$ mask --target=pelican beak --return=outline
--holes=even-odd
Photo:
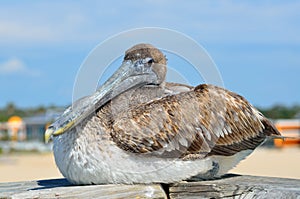
[[[110,100],[122,93],[132,88],[136,87],[140,87],[147,84],[159,84],[158,76],[149,63],[150,58],[145,58],[143,59],[139,59],[134,62],[130,60],[125,60],[117,71],[97,90],[91,95],[78,100],[65,110],[63,114],[52,124],[48,128],[45,133],[45,142],[47,142],[53,137],[61,134],[69,130],[76,125],[92,114]]]
[[[72,121],[66,124],[66,125],[61,127],[61,128],[56,129],[58,130],[54,130],[53,126],[49,126],[46,130],[44,137],[45,141],[45,143],[47,143],[51,140],[53,136],[62,134],[62,133],[66,131],[72,127],[73,124],[74,126],[74,121]]]
[[[44,136],[45,143],[48,143],[51,139],[53,135],[53,130],[51,128],[47,128],[45,133]]]

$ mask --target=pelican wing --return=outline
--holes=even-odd
[[[253,149],[257,146],[262,143],[266,136],[279,133],[263,115],[254,108],[242,97],[236,94],[215,86],[202,84],[190,91],[169,96],[146,103],[140,104],[125,112],[119,114],[113,118],[111,136],[113,141],[121,148],[132,153],[157,155],[171,158],[178,157],[187,159],[194,158],[198,158],[213,154],[220,155],[232,155],[239,151],[247,149]]]

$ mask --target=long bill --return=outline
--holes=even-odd
[[[48,127],[45,133],[45,140],[46,144],[53,136],[59,135],[69,130],[81,122],[86,118],[92,114],[110,100],[129,89],[142,86],[148,84],[156,84],[157,80],[157,76],[149,66],[147,65],[145,60],[138,60],[134,62],[130,61],[124,61],[118,70],[97,90],[92,95],[82,98],[78,100],[65,110],[63,114],[52,124]]]

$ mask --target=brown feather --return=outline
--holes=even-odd
[[[154,62],[166,65],[167,61],[165,57],[161,51],[150,44],[139,44],[132,47],[125,52],[124,60],[129,60],[134,61],[138,59],[143,59],[149,57],[153,58]]]
[[[113,121],[110,126],[112,139],[119,147],[129,152],[144,154],[158,155],[165,157],[179,157],[183,158],[207,155],[232,155],[242,150],[253,149],[263,142],[266,136],[278,133],[267,119],[265,118],[242,97],[236,94],[215,86],[202,84],[196,87],[194,90],[174,95],[166,96],[147,103],[143,103],[133,107],[114,116]]]

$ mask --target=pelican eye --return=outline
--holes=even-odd
[[[149,59],[147,63],[150,64],[154,63],[154,61],[151,57],[151,59]]]

